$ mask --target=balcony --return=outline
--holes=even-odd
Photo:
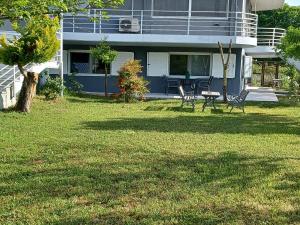
[[[278,56],[276,53],[276,46],[280,44],[281,40],[285,35],[286,34],[286,30],[285,29],[277,28],[258,28],[257,38],[257,42],[258,46],[254,48],[250,48],[246,50],[247,54],[256,58],[277,58]]]
[[[185,11],[163,11],[141,10],[107,10],[103,11],[94,9],[88,13],[75,16],[69,15],[64,15],[64,40],[71,43],[81,42],[94,43],[105,37],[114,44],[119,45],[145,45],[154,44],[157,46],[174,46],[178,45],[182,46],[215,47],[218,41],[229,43],[232,39],[234,46],[246,47],[252,47],[257,45],[257,15],[248,13],[235,12],[205,11],[195,11],[191,12]],[[123,20],[132,21],[133,24],[121,24]],[[121,28],[124,25],[126,29]]]

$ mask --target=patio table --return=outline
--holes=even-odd
[[[203,90],[201,94],[205,99],[205,101],[202,107],[202,111],[203,113],[206,107],[211,105],[216,111],[215,101],[219,96],[220,98],[220,93],[218,92],[204,91]]]

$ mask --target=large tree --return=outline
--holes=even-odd
[[[15,39],[12,41],[7,41],[5,37],[1,38],[1,44],[0,59],[2,63],[10,65],[17,65],[25,79],[19,97],[17,105],[17,109],[24,112],[29,112],[36,85],[38,78],[38,74],[28,73],[25,68],[25,65],[31,63],[40,63],[45,62],[54,57],[58,48],[58,41],[56,37],[56,33],[59,28],[59,21],[53,18],[59,17],[62,13],[71,13],[76,14],[80,12],[85,11],[92,7],[101,8],[116,7],[124,2],[124,0],[16,0],[10,1],[4,0],[0,0],[0,25],[7,21],[11,22],[12,26],[20,35],[19,39]]]
[[[259,27],[276,28],[280,28],[287,29],[291,26],[298,27],[300,27],[300,7],[298,6],[290,6],[286,4],[281,8],[276,10],[264,11],[258,13],[259,19]]]
[[[56,54],[60,47],[60,43],[56,36],[56,34],[59,28],[59,21],[57,17],[53,18],[46,15],[40,17],[33,17],[24,27],[17,24],[14,25],[16,31],[20,34],[20,38],[16,38],[12,40],[7,40],[5,36],[0,37],[0,62],[12,66],[17,65],[24,78],[23,83],[16,107],[17,111],[29,112],[31,105],[33,96],[35,95],[36,85],[38,81],[38,74],[26,71],[26,65],[33,63],[42,63],[48,61]]]
[[[284,38],[282,38],[281,44],[278,46],[277,47],[279,54],[281,54],[285,59],[290,58],[297,60],[300,60],[300,28],[298,28],[290,27],[287,32],[287,33]]]

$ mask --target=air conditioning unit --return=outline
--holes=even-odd
[[[139,20],[137,18],[133,18],[129,17],[131,18],[120,18],[119,23],[119,32],[126,33],[136,33],[140,32],[140,27]]]

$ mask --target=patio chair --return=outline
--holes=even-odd
[[[191,104],[193,108],[194,111],[195,109],[195,103],[196,99],[194,91],[191,91],[187,92],[184,90],[182,85],[180,85],[179,88],[179,92],[182,100],[182,104],[181,107],[183,107],[185,103],[187,104]]]
[[[168,95],[170,90],[176,90],[177,92],[179,85],[179,81],[175,79],[170,79],[166,77],[165,78],[165,91],[166,95]]]
[[[208,80],[199,80],[198,84],[197,85],[197,94],[202,92],[203,91],[210,91],[210,88],[214,77],[212,76],[210,76]]]
[[[245,112],[244,108],[245,106],[245,101],[249,93],[249,91],[245,90],[243,90],[240,94],[239,96],[231,96],[227,99],[228,103],[227,108],[231,107],[230,113],[231,111],[232,113],[233,108],[238,108],[242,110],[244,114]]]

